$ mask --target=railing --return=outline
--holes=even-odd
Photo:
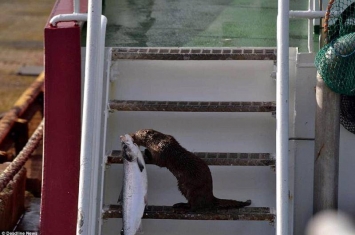
[[[289,234],[288,205],[289,184],[288,179],[288,137],[288,118],[289,106],[288,102],[289,94],[289,67],[288,63],[289,31],[289,18],[301,18],[308,19],[308,52],[310,53],[314,52],[314,48],[313,37],[314,29],[313,19],[317,18],[321,18],[325,16],[326,11],[315,11],[315,0],[309,0],[308,11],[289,11],[289,0],[278,0],[278,7],[277,42],[278,59],[277,62],[277,114],[276,157],[276,176],[277,180],[276,207],[276,235],[284,235]]]
[[[42,94],[43,96],[44,74],[42,73],[25,91],[15,103],[13,107],[3,115],[0,121],[0,151],[5,155],[10,155],[6,152],[15,145],[15,155],[18,155],[5,170],[5,171],[0,174],[0,193],[12,179],[17,174],[36,147],[42,137],[43,127],[42,122],[28,141],[28,124],[33,118],[36,111],[42,112],[43,105]],[[12,138],[14,132],[18,132],[18,128],[16,126],[20,119],[21,125],[25,131],[21,133],[24,140],[19,143],[17,139]],[[1,159],[8,161],[12,160],[12,157],[4,156],[8,159]]]
[[[43,111],[43,96],[44,74],[42,73],[25,91],[10,110],[4,113],[0,121],[0,162],[5,161],[11,161],[13,157],[12,155],[16,156],[22,149],[26,143],[28,139],[28,126],[31,121],[34,117],[35,114],[38,110],[42,115]],[[10,149],[15,148],[15,151]]]
[[[43,92],[44,74],[42,73],[25,91],[10,110],[3,114],[0,119],[0,163],[5,162],[10,162],[0,174],[0,194],[3,200],[0,200],[2,210],[0,210],[0,229],[8,229],[15,225],[23,212],[23,208],[25,177],[26,171],[23,167],[39,144],[43,135],[43,122],[37,127],[41,121],[43,116]],[[30,139],[27,137],[34,131]]]
[[[85,76],[83,107],[82,133],[80,157],[80,170],[79,187],[78,210],[78,215],[77,234],[94,234],[97,229],[97,219],[101,211],[95,206],[99,203],[94,203],[97,198],[99,190],[98,188],[99,170],[99,155],[100,145],[101,118],[103,110],[102,104],[103,82],[104,48],[107,18],[101,15],[101,1],[89,0],[87,32]]]
[[[61,14],[57,15],[52,18],[51,17],[50,24],[55,27],[56,27],[57,23],[60,22],[73,21],[82,22],[86,22],[87,20],[88,15],[84,13],[80,13],[80,0],[73,0],[73,10],[74,10],[72,14]]]
[[[276,182],[277,186],[276,193],[276,235],[285,235],[289,233],[289,217],[288,199],[289,195],[288,162],[289,153],[288,155],[289,125],[289,68],[289,18],[304,18],[308,19],[308,50],[310,53],[314,51],[313,38],[313,18],[320,18],[325,16],[325,11],[314,11],[314,0],[309,0],[309,7],[308,11],[289,11],[289,0],[279,0],[278,5],[277,43],[278,60],[277,61],[277,92],[276,96],[277,110],[276,151]]]
[[[35,131],[23,149],[11,163],[0,175],[0,192],[2,191],[13,178],[21,169],[34,151],[37,147],[42,139],[43,135],[43,126],[44,121],[42,120],[40,124]]]
[[[309,19],[308,20],[308,52],[312,53],[313,51],[314,53],[314,45],[313,41],[314,27],[313,19],[321,18],[325,17],[326,11],[321,10],[319,11],[314,10],[315,8],[315,0],[309,0],[309,9],[306,11],[301,11],[293,10],[289,11],[289,18]],[[335,16],[338,14],[334,14]]]
[[[313,19],[318,18],[324,17],[326,12],[324,11],[315,11],[315,1],[313,0],[309,0],[308,11],[290,11],[289,14],[290,18],[303,18],[308,19],[308,50],[310,53],[314,51],[313,35],[314,29]]]
[[[277,34],[277,73],[276,96],[277,111],[276,114],[276,188],[276,235],[286,235],[289,231],[289,225],[288,214],[289,216],[288,205],[289,182],[288,175],[288,160],[289,156],[288,152],[289,130],[289,0],[278,0]]]

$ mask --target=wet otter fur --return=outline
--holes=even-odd
[[[216,198],[213,194],[213,187],[211,171],[206,163],[198,157],[181,146],[174,137],[159,132],[151,129],[142,129],[131,135],[135,143],[138,145],[146,147],[145,154],[147,158],[160,167],[165,167],[177,178],[179,191],[183,194],[189,203],[179,203],[174,205],[174,208],[179,208],[194,211],[199,210],[239,208],[251,205],[251,199],[244,202],[240,201]]]

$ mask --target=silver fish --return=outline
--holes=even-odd
[[[123,167],[124,169],[123,186],[119,200],[122,204],[123,216],[123,227],[121,231],[121,235],[134,235],[138,232],[142,232],[141,223],[141,219],[143,215],[145,207],[147,204],[147,194],[148,184],[146,168],[143,156],[138,146],[134,144],[131,136],[127,134],[120,137],[122,145]]]

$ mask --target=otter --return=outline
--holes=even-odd
[[[160,167],[165,167],[177,178],[178,184],[178,188],[184,197],[187,199],[188,203],[178,203],[173,205],[174,208],[195,211],[200,210],[219,209],[240,208],[251,205],[251,200],[244,201],[240,201],[225,199],[220,199],[213,196],[213,184],[211,172],[207,164],[201,159],[181,146],[173,136],[164,134],[152,129],[141,129],[131,135],[134,142],[138,145],[146,147],[145,152],[146,157],[154,164]]]

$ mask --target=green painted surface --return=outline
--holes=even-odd
[[[104,13],[108,19],[107,38],[106,45],[112,47],[116,46],[163,47],[195,46],[200,47],[226,47],[233,46],[272,47],[276,46],[276,32],[277,0],[271,0],[152,0],[105,0]],[[307,20],[301,19],[290,19],[290,46],[298,47],[304,52],[307,48]],[[294,10],[307,10],[307,0],[290,0],[290,8]]]

